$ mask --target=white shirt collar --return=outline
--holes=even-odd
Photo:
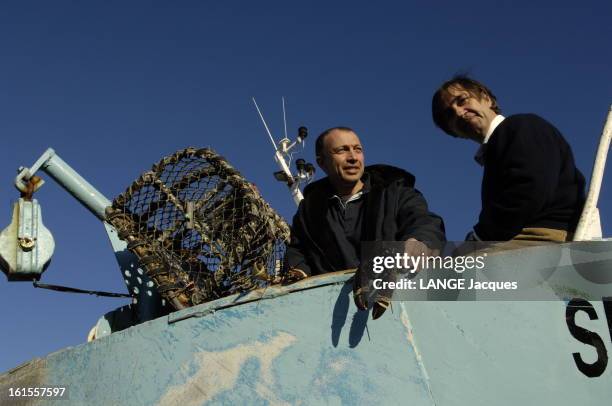
[[[505,118],[503,115],[498,114],[495,117],[492,121],[486,134],[484,139],[483,144],[487,144],[488,141],[490,137],[494,131],[497,127]]]
[[[477,151],[474,158],[479,165],[484,165],[484,154],[486,149],[486,145],[489,139],[494,131],[497,127],[505,118],[503,115],[496,115],[496,117],[492,120],[488,130],[486,134],[482,144]]]
[[[337,199],[340,203],[344,210],[348,204],[349,203],[357,200],[361,198],[364,192],[363,189],[348,198],[349,199],[343,200],[339,195],[335,195],[330,198],[333,199]]]

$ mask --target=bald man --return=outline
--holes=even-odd
[[[430,245],[445,241],[444,225],[442,219],[428,210],[427,202],[419,191],[414,189],[415,177],[402,169],[386,165],[365,166],[363,145],[355,132],[347,127],[335,127],[322,132],[315,144],[317,164],[328,176],[307,186],[304,191],[304,197],[293,220],[291,240],[285,259],[285,268],[293,278],[298,279],[309,276],[359,267],[362,241],[414,241]]]

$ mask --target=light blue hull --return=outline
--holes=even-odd
[[[248,404],[393,404],[411,405],[609,405],[612,398],[612,365],[608,365],[600,376],[589,377],[579,370],[572,354],[578,352],[585,362],[594,363],[598,356],[594,346],[581,343],[570,333],[566,319],[567,303],[563,301],[519,302],[397,302],[378,320],[372,320],[370,312],[358,312],[353,304],[350,274],[335,273],[312,278],[290,286],[270,288],[238,298],[234,296],[181,311],[33,361],[0,376],[0,388],[5,394],[9,387],[66,386],[69,398],[61,405],[155,405]],[[589,301],[599,318],[590,320],[586,313],[576,315],[577,324],[598,335],[605,344],[606,358],[612,344],[603,303],[600,299]]]

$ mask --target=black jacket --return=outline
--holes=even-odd
[[[364,215],[361,241],[404,241],[411,237],[423,242],[436,242],[445,241],[444,223],[440,217],[428,211],[427,203],[421,193],[414,189],[415,177],[402,169],[385,165],[373,165],[365,168],[365,173],[369,174],[370,188],[369,192],[364,194]],[[328,179],[324,178],[309,185],[304,191],[304,197],[293,220],[291,239],[285,258],[285,269],[298,268],[310,275],[320,274],[345,269],[344,265],[337,260],[338,246],[330,224],[329,211],[330,199],[335,193]]]
[[[573,231],[583,208],[585,180],[580,171],[576,168],[571,148],[557,129],[541,117],[531,114],[521,114],[508,117],[495,129],[485,147],[484,162],[484,173],[482,187],[482,209],[478,223],[474,228],[480,239],[490,241],[503,241],[511,239],[526,227],[541,227]]]

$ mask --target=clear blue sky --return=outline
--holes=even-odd
[[[281,96],[286,96],[288,124],[292,137],[300,124],[308,127],[312,136],[303,156],[312,161],[314,136],[329,126],[352,126],[362,138],[368,163],[390,163],[413,172],[432,209],[445,218],[449,239],[460,240],[475,222],[479,210],[481,169],[472,161],[477,145],[445,136],[431,124],[430,97],[439,84],[457,72],[467,72],[491,86],[506,114],[534,112],[550,120],[563,132],[573,148],[578,165],[589,178],[594,153],[612,97],[612,58],[610,54],[612,3],[603,1],[571,2],[470,1],[466,2],[256,2],[162,1],[46,2],[14,1],[0,4],[0,130],[3,146],[0,150],[0,228],[9,225],[11,203],[19,196],[12,184],[18,165],[30,166],[49,146],[111,200],[162,156],[188,146],[212,146],[260,188],[267,201],[289,220],[295,209],[284,186],[273,180],[272,148],[249,98],[256,96],[277,139],[282,131]],[[81,342],[102,314],[128,301],[37,290],[27,283],[9,283],[0,276],[0,372],[38,356]],[[118,292],[126,291],[102,224],[47,176],[47,183],[36,196],[43,207],[43,220],[56,238],[56,252],[42,282]],[[609,173],[599,201],[606,236],[612,234],[612,199]]]

